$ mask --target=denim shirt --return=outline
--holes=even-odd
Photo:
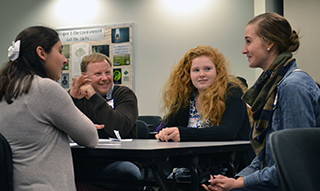
[[[271,153],[269,137],[272,132],[284,129],[300,128],[315,127],[320,126],[320,90],[311,77],[306,73],[298,69],[298,68],[295,62],[289,69],[281,81],[277,85],[277,91],[273,111],[271,126],[268,130],[266,136],[265,162],[261,170],[261,164],[257,157],[254,158],[251,164],[236,175],[236,177],[244,177],[243,181],[245,186],[254,186],[258,185],[263,186],[270,186],[277,187],[278,183],[276,166]]]

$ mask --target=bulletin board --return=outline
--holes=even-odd
[[[133,23],[127,24],[120,24],[99,26],[62,29],[57,29],[58,34],[63,46],[63,53],[69,62],[63,66],[61,78],[58,83],[65,89],[70,89],[71,87],[72,79],[81,75],[80,63],[83,57],[94,52],[102,53],[108,56],[112,62],[113,82],[117,85],[124,85],[132,89],[133,87],[133,37],[132,33],[133,27]]]

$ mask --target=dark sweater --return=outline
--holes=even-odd
[[[105,99],[96,93],[88,101],[86,98],[78,99],[73,98],[74,104],[87,116],[92,120],[94,124],[103,124],[105,125],[104,129],[98,130],[99,138],[104,138],[115,137],[113,130],[119,130],[120,134],[122,138],[137,138],[137,131],[136,122],[138,115],[138,111],[137,100],[136,96],[132,90],[125,86],[115,86],[112,95],[112,99],[114,99],[114,110],[109,106]]]
[[[240,98],[243,94],[241,88],[236,86],[229,89],[228,92],[225,104],[226,104],[226,108],[223,114],[221,124],[217,125],[206,128],[187,128],[188,123],[189,119],[189,112],[190,106],[185,108],[181,108],[175,116],[170,116],[165,124],[166,127],[178,127],[180,133],[180,137],[181,141],[222,141],[245,140],[249,140],[250,125],[246,105],[244,101]]]

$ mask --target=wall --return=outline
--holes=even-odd
[[[134,90],[138,97],[140,115],[155,114],[163,115],[159,111],[160,89],[168,77],[172,65],[183,56],[186,51],[200,44],[206,44],[216,47],[228,58],[232,65],[231,70],[233,74],[245,77],[251,86],[255,80],[255,70],[248,67],[246,56],[241,54],[244,41],[244,31],[246,24],[254,15],[254,0],[130,0],[30,0],[26,1],[20,0],[6,0],[0,2],[0,32],[1,36],[0,51],[0,65],[7,61],[7,50],[19,31],[31,25],[45,25],[54,28],[65,28],[124,23],[134,23],[134,68],[135,72],[134,81]]]
[[[313,79],[317,82],[320,82],[320,60],[318,56],[320,51],[319,39],[320,29],[319,21],[320,15],[320,1],[316,0],[303,0],[305,1],[297,0],[284,0],[284,15],[289,21],[293,29],[299,32],[300,40],[300,48],[294,56],[296,58],[298,66],[305,71],[310,74]]]

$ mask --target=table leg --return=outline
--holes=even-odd
[[[153,175],[158,185],[161,190],[162,191],[167,191],[174,190],[170,187],[169,180],[168,182],[167,178],[164,173],[163,170],[158,168],[157,165],[154,165],[152,169],[153,171]]]
[[[191,175],[191,184],[193,189],[191,190],[196,191],[200,190],[199,189],[199,186],[198,175],[196,171],[196,167],[189,167]]]

